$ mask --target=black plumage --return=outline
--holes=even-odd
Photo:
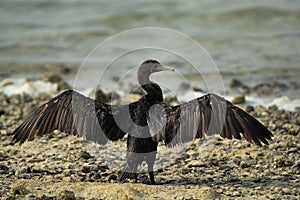
[[[152,73],[171,69],[162,65],[158,62],[154,60],[147,60],[140,67],[138,71],[138,81],[142,88],[146,91],[146,95],[138,101],[125,105],[109,105],[86,97],[73,90],[65,91],[33,111],[14,132],[14,141],[22,143],[28,140],[33,140],[35,135],[42,135],[57,130],[71,134],[81,136],[88,140],[96,142],[100,144],[104,144],[109,140],[115,141],[122,138],[127,134],[127,157],[123,172],[119,175],[119,180],[122,181],[134,174],[137,181],[137,166],[146,160],[148,167],[151,184],[155,184],[154,178],[153,167],[156,155],[158,143],[163,141],[166,146],[170,147],[204,137],[204,135],[220,134],[221,137],[230,139],[234,138],[241,139],[241,133],[248,142],[258,145],[268,144],[268,140],[272,140],[272,133],[256,119],[228,101],[214,94],[208,94],[183,104],[176,106],[169,106],[163,103],[163,96],[161,88],[155,83],[148,79]]]

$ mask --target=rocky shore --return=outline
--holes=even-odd
[[[0,196],[3,199],[151,199],[298,199],[300,194],[300,110],[288,111],[282,110],[275,106],[270,107],[241,105],[241,107],[257,118],[273,132],[275,137],[269,146],[257,147],[244,141],[232,140],[224,140],[218,137],[207,137],[189,144],[185,152],[179,155],[174,162],[156,171],[156,180],[163,185],[148,185],[143,183],[148,174],[140,174],[138,183],[117,183],[116,179],[120,169],[113,165],[106,164],[99,156],[91,151],[82,139],[56,132],[37,138],[20,146],[12,141],[12,131],[32,109],[52,98],[50,94],[41,94],[37,96],[23,95],[17,95],[9,96],[0,92]],[[120,156],[125,152],[117,152],[111,154],[109,145],[103,145],[100,150],[101,154],[108,154],[114,156]],[[166,148],[160,146],[160,151],[166,151],[165,156],[175,156],[167,152]],[[121,151],[125,145],[125,141],[118,141]]]

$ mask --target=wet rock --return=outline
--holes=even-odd
[[[289,86],[287,84],[278,82],[273,82],[261,83],[256,85],[251,89],[254,91],[259,95],[265,96],[266,95],[270,95],[278,93],[282,92],[281,91],[289,89]]]
[[[62,65],[60,67],[60,72],[63,74],[68,74],[72,72],[72,68],[70,66]]]
[[[60,77],[58,74],[54,74],[50,73],[45,75],[44,74],[43,80],[48,81],[54,83],[56,83],[62,81],[61,75]]]
[[[208,93],[207,92],[207,91],[201,88],[197,87],[193,87],[193,91],[196,92]]]
[[[269,110],[273,112],[280,110],[279,109],[277,105],[271,105],[268,107],[268,111]]]
[[[232,89],[233,88],[239,87],[245,85],[242,83],[243,82],[237,79],[232,79],[229,85]]]
[[[60,75],[56,74],[49,73],[49,74],[44,75],[43,80],[46,81],[53,83],[56,83],[57,85],[57,90],[59,91],[68,89],[72,89],[71,88],[68,83],[65,82]]]
[[[242,94],[242,95],[237,96],[233,98],[232,103],[235,104],[241,104],[245,103],[246,99],[245,101],[245,95]]]
[[[248,85],[244,84],[241,80],[236,79],[232,79],[229,85],[232,88],[238,88],[242,94],[247,94],[251,93],[251,89]]]

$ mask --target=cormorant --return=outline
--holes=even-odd
[[[163,96],[161,88],[155,83],[148,79],[152,73],[172,69],[154,60],[147,60],[138,68],[138,83],[147,92],[140,100],[126,105],[109,105],[84,96],[73,90],[68,90],[53,98],[33,111],[13,133],[15,142],[23,143],[27,140],[33,140],[35,135],[42,135],[57,130],[70,134],[81,136],[88,140],[96,142],[100,144],[104,144],[109,140],[115,141],[122,138],[128,133],[127,140],[127,155],[124,169],[119,176],[119,181],[124,181],[133,174],[137,182],[137,168],[143,161],[147,162],[151,184],[155,184],[153,168],[155,160],[158,143],[163,141],[166,146],[170,147],[201,138],[205,135],[220,134],[221,137],[230,139],[234,138],[241,139],[241,133],[248,142],[258,145],[268,144],[268,140],[272,140],[273,135],[269,130],[253,117],[231,103],[215,94],[208,94],[177,106],[169,106],[163,103]]]

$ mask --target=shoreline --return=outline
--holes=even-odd
[[[84,95],[88,96],[98,87],[107,94],[116,94],[122,98],[125,96],[130,96],[130,94],[137,86],[131,81],[126,80],[122,82],[118,82],[114,87],[104,87],[111,84],[112,86],[115,80],[107,80],[105,85],[99,85],[83,83],[82,87],[78,88],[73,88],[75,80],[73,72],[63,73],[59,74],[54,69],[54,73],[36,73],[35,76],[29,75],[21,77],[21,75],[15,76],[3,77],[0,80],[0,93],[3,93],[9,96],[12,95],[25,93],[32,96],[36,96],[42,94],[42,93],[49,94],[52,98],[63,90],[68,89],[74,89]],[[255,106],[261,105],[267,107],[275,105],[282,109],[289,111],[295,111],[300,109],[300,100],[297,95],[298,89],[293,90],[280,96],[278,91],[271,92],[274,90],[285,90],[288,86],[284,85],[280,85],[280,82],[262,83],[252,86],[246,84],[239,79],[231,78],[227,78],[225,84],[225,90],[217,92],[215,93],[234,103]],[[173,79],[174,77],[168,80],[168,83],[162,84],[166,99],[177,98],[179,102],[186,102],[203,95],[209,93],[199,81],[194,79],[199,76],[187,75],[187,82],[176,83]],[[172,85],[172,88],[167,88],[168,85]],[[287,95],[293,93],[292,97]]]

